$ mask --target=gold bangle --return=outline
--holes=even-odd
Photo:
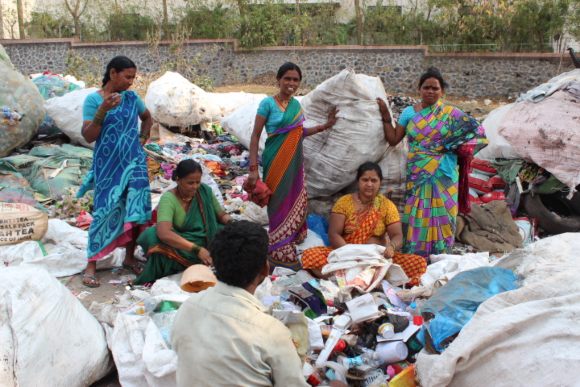
[[[201,247],[192,242],[192,246],[190,250],[191,252],[196,253],[196,254],[200,252],[201,248]]]
[[[102,112],[101,110],[97,110],[93,119],[93,123],[98,125],[102,125],[106,115],[106,112]]]

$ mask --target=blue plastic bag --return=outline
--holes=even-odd
[[[471,318],[482,303],[493,296],[517,288],[517,278],[511,270],[497,267],[482,267],[457,274],[444,286],[437,291],[423,306],[421,313],[424,317],[428,314],[433,314],[434,318],[429,320],[427,330],[431,338],[434,349],[439,352],[443,351]],[[420,338],[425,346],[424,331]]]
[[[307,225],[310,230],[314,232],[321,237],[323,241],[325,246],[330,246],[328,235],[328,224],[327,220],[323,217],[319,215],[315,214],[311,214],[307,216]]]

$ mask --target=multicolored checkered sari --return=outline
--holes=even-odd
[[[458,186],[459,176],[456,152],[461,145],[468,143],[475,149],[487,143],[483,129],[477,121],[460,110],[439,100],[437,103],[418,112],[408,123],[406,130],[409,147],[407,167],[406,200],[402,219],[405,239],[404,252],[427,257],[431,254],[445,253],[453,245],[458,207]]]

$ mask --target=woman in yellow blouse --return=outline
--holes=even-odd
[[[307,249],[304,253],[302,259],[302,265],[304,269],[309,269],[315,274],[320,276],[322,267],[326,264],[329,253],[334,249],[339,248],[347,244],[376,244],[386,246],[384,258],[392,258],[394,263],[400,264],[411,279],[411,284],[417,284],[420,276],[426,270],[426,260],[419,256],[396,253],[402,246],[403,237],[402,228],[398,211],[394,203],[378,192],[383,178],[381,167],[377,163],[367,162],[360,166],[356,175],[358,187],[357,192],[343,196],[335,204],[330,215],[328,232],[331,247],[318,247]]]

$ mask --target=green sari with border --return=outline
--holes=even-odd
[[[160,241],[157,235],[156,226],[149,228],[138,237],[137,242],[143,249],[148,259],[143,272],[135,279],[134,284],[142,284],[155,281],[160,278],[180,272],[192,265],[202,263],[197,254],[193,252],[174,248]],[[207,247],[221,226],[218,222],[213,203],[213,194],[211,188],[202,183],[196,194],[186,215],[184,223],[180,228],[173,224],[173,231],[185,239],[202,247]]]

